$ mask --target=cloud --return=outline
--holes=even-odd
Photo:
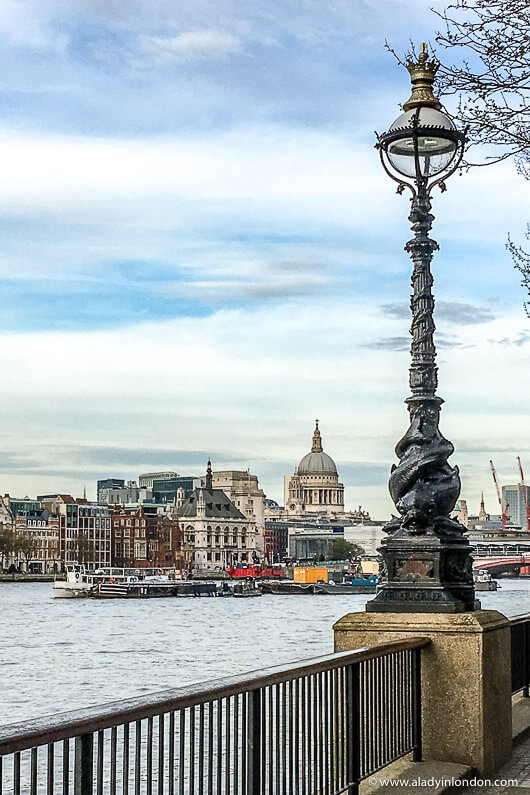
[[[435,305],[435,316],[445,321],[451,322],[462,325],[471,325],[475,324],[486,323],[494,319],[495,315],[491,308],[458,301],[451,302],[440,300],[436,300]],[[402,303],[394,303],[390,304],[385,304],[381,306],[382,311],[391,316],[397,318],[411,318],[411,311],[409,305]]]
[[[16,378],[5,378],[2,402],[6,422],[1,445],[6,454],[0,480],[1,490],[20,495],[60,490],[81,494],[85,480],[92,495],[96,478],[106,476],[135,478],[142,470],[168,468],[186,474],[201,474],[208,454],[217,468],[253,469],[268,496],[283,502],[282,479],[309,450],[315,415],[320,417],[325,449],[336,461],[352,505],[361,504],[380,519],[392,511],[385,484],[394,445],[406,430],[408,419],[402,402],[407,396],[408,352],[366,348],[362,343],[375,327],[390,338],[395,320],[381,316],[376,304],[351,295],[327,297],[317,294],[310,302],[287,306],[257,303],[251,307],[224,309],[204,317],[183,317],[102,331],[50,332],[11,334],[0,349],[0,367],[4,373],[16,373]],[[446,403],[442,417],[444,433],[458,448],[490,434],[490,446],[516,447],[527,418],[528,369],[524,367],[521,347],[488,344],[479,326],[467,326],[461,332],[462,347],[454,348],[447,362],[440,362],[440,378]],[[502,327],[511,338],[520,332],[514,319],[508,314],[492,322],[491,337]],[[487,462],[488,452],[463,452],[464,462]],[[518,371],[518,390],[510,386],[503,372]],[[510,464],[499,451],[499,469]],[[495,390],[491,386],[491,372],[497,373]]]
[[[240,48],[240,40],[229,32],[216,30],[203,29],[196,31],[188,32],[172,37],[166,37],[146,35],[140,37],[141,47],[143,51],[161,63],[166,63],[203,58],[218,58],[238,52]]]
[[[513,453],[516,455],[522,452],[530,452],[530,440],[526,441],[522,439],[515,444],[509,445],[492,442],[491,438],[484,438],[480,440],[466,440],[460,443],[458,448],[459,452],[468,453],[481,453],[485,456],[489,454],[498,453]]]
[[[436,315],[445,321],[453,322],[462,325],[469,325],[489,322],[495,318],[494,312],[489,308],[468,303],[462,302],[456,302],[436,301]]]
[[[123,467],[129,470],[139,467],[143,470],[175,471],[188,473],[190,469],[198,474],[204,471],[209,457],[212,461],[215,468],[219,469],[228,464],[233,467],[235,462],[239,463],[248,461],[248,452],[234,450],[224,451],[209,448],[196,450],[166,447],[121,446],[82,444],[84,445],[62,445],[46,445],[40,449],[40,459],[72,460],[95,476],[101,471]]]
[[[182,297],[192,298],[197,301],[206,301],[217,304],[224,303],[230,304],[239,300],[249,301],[257,301],[273,299],[286,299],[314,295],[325,290],[329,293],[329,288],[332,283],[331,279],[314,275],[310,277],[307,275],[302,279],[295,277],[272,278],[265,281],[240,281],[236,280],[216,281],[182,281],[169,286],[164,285],[161,289],[167,294],[172,294]]]
[[[443,332],[436,331],[434,340],[435,342],[435,346],[442,349],[449,348],[474,347],[474,343],[464,343],[460,338],[453,335],[447,334]]]
[[[493,339],[489,341],[495,344],[505,346],[513,346],[520,347],[525,345],[530,342],[530,331],[524,330],[512,337],[507,337],[505,336],[498,339]]]
[[[408,76],[384,50],[381,32],[392,15],[394,47],[407,50],[411,6],[418,35],[433,28],[428,3],[412,0],[403,11],[391,0],[270,2],[142,0],[6,0],[0,7],[0,64],[4,67],[0,98],[9,126],[0,127],[3,167],[0,191],[0,226],[4,340],[0,350],[5,437],[2,482],[13,494],[40,493],[56,489],[82,493],[82,478],[116,474],[136,477],[140,468],[203,469],[203,452],[218,457],[224,468],[253,466],[267,494],[282,501],[282,478],[310,448],[314,416],[321,416],[326,449],[338,461],[348,493],[380,517],[391,511],[382,472],[406,426],[409,312],[406,301],[411,261],[402,250],[407,231],[408,200],[398,198],[379,166],[371,130],[387,128],[407,90]],[[507,163],[451,181],[448,193],[434,199],[435,235],[443,248],[435,260],[437,315],[447,335],[437,335],[447,437],[462,443],[490,435],[492,445],[515,447],[528,421],[527,327],[518,277],[504,248],[506,231],[523,218],[528,186]],[[467,467],[482,464],[483,452],[462,453]],[[491,295],[502,295],[504,304],[484,302]]]
[[[369,342],[364,343],[364,347],[375,350],[404,351],[410,349],[410,337],[389,337],[387,338],[382,338]]]
[[[337,465],[341,482],[351,484],[355,484],[355,486],[371,486],[375,484],[386,485],[389,475],[391,467],[391,463],[382,463],[366,462],[358,461],[360,462],[348,463],[337,462]]]

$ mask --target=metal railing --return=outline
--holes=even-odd
[[[356,794],[361,780],[411,751],[415,760],[421,759],[421,649],[431,642],[426,638],[417,638],[303,661],[295,665],[270,668],[247,675],[225,678],[187,687],[9,726],[0,731],[0,795],[33,793],[88,795],[153,795],[277,795]]]
[[[511,661],[512,683],[512,695],[522,691],[524,697],[530,697],[530,612],[529,614],[518,616],[512,619],[510,623],[511,639]]]

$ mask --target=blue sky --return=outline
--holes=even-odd
[[[388,128],[409,94],[409,77],[384,48],[386,38],[399,53],[407,50],[410,41],[433,41],[437,20],[425,2],[363,2],[219,2],[0,0],[0,141],[3,163],[0,190],[1,367],[4,374],[2,489],[18,496],[57,489],[94,494],[95,479],[109,475],[132,477],[156,467],[198,474],[210,454],[215,468],[253,468],[268,496],[282,500],[282,479],[308,450],[315,416],[320,417],[325,449],[336,459],[349,503],[385,517],[392,508],[385,486],[395,444],[406,429],[409,261],[402,248],[409,236],[407,197],[398,197],[378,164],[373,131]],[[529,378],[530,325],[521,306],[525,296],[504,245],[509,231],[516,240],[524,238],[529,187],[509,163],[452,177],[447,194],[434,196],[434,236],[442,246],[434,261],[441,395],[446,399],[442,429],[455,444],[466,497],[475,510],[483,488],[490,512],[497,510],[487,461],[493,456],[503,482],[515,482],[517,453],[530,471]]]

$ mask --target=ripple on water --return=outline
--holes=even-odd
[[[3,667],[5,684],[0,703],[0,722],[16,722],[27,718],[162,690],[333,652],[332,624],[344,614],[364,609],[365,599],[357,595],[299,599],[288,596],[263,596],[260,600],[191,599],[114,602],[103,600],[54,600],[49,598],[50,585],[45,583],[0,584],[3,609]],[[501,592],[480,594],[483,607],[514,615],[530,610],[530,582],[503,580]]]

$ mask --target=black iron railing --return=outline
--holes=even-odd
[[[421,759],[421,649],[430,643],[429,639],[419,638],[302,661],[294,666],[269,668],[252,674],[221,679],[152,695],[9,726],[0,731],[0,793],[49,793],[84,795],[152,795],[295,795],[357,793],[360,781],[396,759],[412,752],[415,759]]]
[[[511,661],[512,683],[512,693],[523,692],[523,696],[530,697],[530,613],[512,618],[510,623],[511,639]]]

